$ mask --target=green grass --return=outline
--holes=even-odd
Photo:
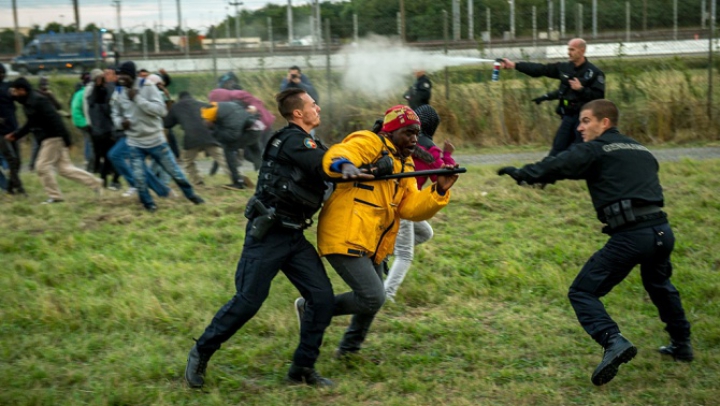
[[[243,208],[251,192],[231,192],[218,187],[225,179],[207,178],[211,186],[198,191],[209,203],[197,207],[183,199],[158,199],[159,212],[146,214],[136,200],[109,193],[98,200],[89,190],[60,178],[67,203],[47,206],[38,204],[45,198],[34,174],[23,174],[30,198],[0,197],[0,294],[0,405],[285,405],[289,404],[390,405],[716,405],[720,375],[720,288],[716,274],[720,267],[718,202],[720,160],[662,163],[661,172],[668,212],[677,237],[674,283],[679,288],[693,331],[696,361],[688,366],[662,359],[654,350],[668,341],[655,309],[643,289],[636,271],[603,300],[627,337],[639,348],[639,354],[608,386],[596,388],[589,379],[603,352],[579,327],[565,292],[586,259],[605,242],[583,183],[567,181],[541,190],[517,187],[510,179],[497,177],[492,167],[471,167],[454,188],[451,204],[431,220],[436,237],[416,251],[416,260],[394,303],[388,303],[379,313],[362,353],[380,365],[362,359],[348,365],[330,357],[348,323],[348,317],[336,318],[328,329],[317,369],[338,383],[331,390],[284,386],[282,380],[299,337],[292,302],[299,295],[284,276],[278,276],[261,311],[211,359],[205,392],[185,389],[182,377],[187,352],[215,313],[233,294],[233,275],[242,247],[244,225]],[[331,268],[326,267],[337,293],[348,289]],[[314,242],[314,228],[306,233]]]

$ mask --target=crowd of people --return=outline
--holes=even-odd
[[[189,352],[184,376],[189,387],[203,388],[208,362],[214,354],[258,312],[269,293],[272,280],[281,270],[302,295],[294,303],[300,326],[300,340],[285,379],[289,384],[334,385],[315,369],[325,330],[336,316],[353,316],[333,356],[340,360],[352,359],[359,353],[376,316],[386,301],[393,301],[412,264],[415,246],[431,239],[434,231],[427,221],[451,201],[451,189],[458,179],[451,141],[439,146],[432,140],[440,123],[440,114],[430,105],[432,85],[425,71],[416,70],[417,81],[403,96],[409,105],[392,105],[370,130],[353,132],[330,148],[314,135],[321,121],[318,93],[297,65],[290,68],[275,99],[279,114],[288,124],[273,133],[274,116],[258,98],[243,89],[234,73],[223,75],[205,103],[184,90],[174,104],[167,89],[171,80],[167,72],[149,73],[126,61],[116,69],[94,70],[83,76],[70,104],[73,125],[84,133],[88,171],[72,166],[69,156],[70,137],[50,92],[33,89],[24,77],[0,86],[0,153],[8,163],[10,178],[5,187],[11,194],[27,194],[20,179],[18,141],[32,131],[39,149],[35,166],[51,203],[64,201],[51,169],[100,193],[105,188],[117,189],[120,176],[131,186],[125,195],[137,195],[146,211],[158,209],[149,190],[162,197],[172,193],[166,183],[172,178],[188,200],[198,205],[205,202],[194,190],[204,182],[194,161],[201,152],[211,156],[230,178],[229,189],[253,188],[251,180],[238,171],[239,149],[259,172],[255,193],[247,203],[244,245],[235,273],[235,293],[216,313]],[[585,179],[598,217],[611,239],[589,259],[570,287],[568,296],[582,327],[605,351],[602,359],[590,378],[595,385],[604,385],[615,377],[620,366],[634,358],[638,349],[625,338],[600,301],[639,264],[644,285],[672,341],[658,350],[678,361],[693,361],[690,328],[677,290],[670,281],[672,273],[671,255],[675,240],[665,212],[656,159],[642,144],[618,132],[619,109],[604,97],[605,75],[585,58],[586,43],[580,38],[568,42],[569,61],[545,65],[504,60],[504,67],[532,75],[560,79],[560,88],[532,101],[557,100],[562,122],[547,158],[521,168],[502,167],[497,174],[510,176],[520,185],[551,184],[562,179]],[[320,258],[324,257],[350,290],[336,295]],[[172,128],[179,125],[184,132],[181,168],[177,161],[180,155]],[[317,249],[304,237],[317,213]],[[24,108],[27,122],[18,129],[14,101]],[[441,173],[427,174],[422,172],[439,168]]]

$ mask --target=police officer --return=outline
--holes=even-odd
[[[432,85],[424,70],[415,70],[414,73],[416,80],[414,84],[405,92],[404,97],[408,102],[408,105],[413,109],[425,104],[429,104],[430,99],[431,97]]]
[[[585,142],[566,152],[520,168],[506,167],[499,170],[499,175],[510,175],[519,183],[531,184],[552,182],[563,179],[585,179],[598,219],[606,225],[602,231],[611,237],[605,245],[589,259],[570,287],[568,296],[580,323],[589,335],[604,348],[604,357],[592,375],[591,381],[596,385],[602,385],[613,379],[622,363],[629,362],[637,353],[636,347],[620,333],[620,329],[607,313],[600,299],[624,279],[636,265],[640,264],[643,285],[657,309],[671,339],[671,345],[660,347],[660,353],[672,356],[675,360],[689,362],[694,359],[690,339],[690,325],[685,316],[678,291],[670,281],[672,266],[670,258],[676,240],[666,215],[661,209],[664,204],[662,190],[658,177],[659,164],[648,149],[631,138],[621,134],[616,127],[619,113],[617,108],[612,102],[603,99],[590,102],[581,108],[579,129]]]
[[[503,65],[505,69],[514,69],[533,77],[539,77],[544,76],[561,80],[558,90],[532,100],[538,104],[547,100],[559,100],[556,111],[562,118],[562,122],[556,133],[549,155],[554,156],[567,149],[574,143],[578,143],[582,141],[577,131],[579,110],[584,104],[590,101],[604,98],[605,86],[605,78],[603,72],[585,58],[586,43],[583,39],[577,38],[569,41],[568,46],[569,61],[549,64],[542,64],[526,62],[515,63],[505,58]]]
[[[303,296],[306,304],[300,319],[300,343],[293,356],[293,362],[285,379],[289,383],[328,386],[333,382],[321,376],[314,368],[324,333],[332,318],[334,302],[332,286],[316,250],[306,239],[302,231],[312,224],[311,217],[321,206],[325,184],[323,180],[322,159],[326,148],[310,136],[309,132],[320,124],[320,108],[305,90],[294,88],[281,92],[276,97],[279,111],[290,123],[271,137],[264,153],[255,195],[249,200],[245,215],[249,219],[242,253],[236,272],[235,281],[237,292],[232,299],[220,309],[188,355],[185,378],[190,387],[202,388],[207,362],[216,350],[257,313],[268,294],[272,280],[281,269]]]

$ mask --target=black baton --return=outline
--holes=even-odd
[[[368,182],[412,177],[436,175],[450,175],[463,173],[467,172],[466,168],[458,167],[459,168],[445,169],[441,169],[418,171],[397,173],[383,176],[371,179],[354,178],[344,179],[342,178],[332,179],[332,181],[337,183],[348,182]]]

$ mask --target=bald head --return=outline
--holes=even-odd
[[[587,44],[584,39],[578,38],[573,38],[568,43],[568,53],[569,61],[573,63],[576,66],[578,66],[585,62],[585,53]]]

